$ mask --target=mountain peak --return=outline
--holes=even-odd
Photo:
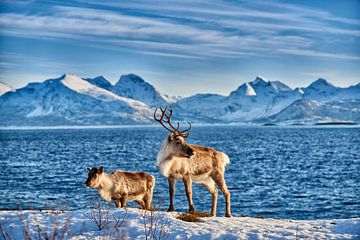
[[[255,79],[255,81],[254,79],[251,83],[255,84],[259,84],[260,83],[261,84],[270,82],[268,80],[258,75]]]
[[[332,99],[338,95],[339,89],[327,81],[327,80],[320,78],[319,79],[310,84],[307,88],[304,89],[304,96],[306,99],[315,100],[323,100],[327,99],[328,100]]]
[[[106,76],[102,75],[98,75],[100,76],[96,76],[96,77],[92,79],[96,79],[109,81],[109,80]]]
[[[119,80],[115,85],[113,91],[120,96],[121,96],[141,101],[151,106],[163,105],[165,103],[170,102],[169,98],[163,95],[158,91],[156,90],[154,86],[147,82],[139,76],[134,74],[129,74],[125,75],[122,75]]]
[[[315,81],[308,86],[308,88],[315,88],[330,87],[335,87],[325,79],[321,78],[319,78],[319,79]]]
[[[139,84],[143,83],[148,84],[148,83],[139,76],[135,74],[131,73],[130,74],[122,75],[120,78],[118,84],[121,81],[133,82]]]
[[[64,73],[62,76],[56,79],[51,79],[49,80],[53,80],[68,81],[77,81],[78,79],[82,79],[81,78],[73,74]]]
[[[105,77],[106,76],[101,75],[94,78],[84,78],[84,80],[88,81],[90,83],[101,88],[103,88],[107,90],[111,91],[113,87],[109,80]]]

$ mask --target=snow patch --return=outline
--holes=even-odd
[[[247,84],[246,82],[246,96],[256,96],[256,92],[255,91],[248,82]]]
[[[52,112],[53,114],[53,109],[52,105],[48,110],[43,109],[41,106],[37,106],[33,111],[26,115],[26,117],[36,117],[50,115]]]
[[[63,79],[61,81],[65,86],[72,90],[82,94],[89,95],[96,98],[107,101],[111,101],[118,100],[126,103],[130,105],[146,106],[143,103],[138,101],[119,96],[107,90],[98,87],[74,75],[65,75]]]
[[[166,230],[167,239],[282,239],[360,239],[360,218],[348,219],[318,220],[298,220],[262,218],[240,217],[224,218],[226,217],[203,217],[200,222],[185,222],[175,218],[180,214],[175,212],[170,213],[166,212],[154,212],[153,222],[157,224],[158,230],[154,232],[157,237],[160,229]],[[114,233],[110,223],[106,228],[99,230],[96,224],[88,217],[91,209],[66,212],[38,211],[0,211],[0,217],[5,233],[12,233],[12,239],[23,239],[22,224],[20,220],[25,221],[29,224],[29,231],[36,239],[39,229],[46,230],[54,230],[52,224],[56,224],[60,235],[62,228],[66,230],[66,239],[109,239]],[[147,223],[150,223],[150,213],[143,210],[132,208],[127,208],[127,210],[121,209],[111,209],[109,213],[111,224],[115,217],[118,220],[125,219],[118,232],[124,239],[145,239],[144,222],[144,215]]]

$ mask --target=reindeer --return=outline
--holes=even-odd
[[[189,144],[184,141],[189,135],[192,123],[188,122],[189,128],[182,131],[179,130],[179,122],[176,127],[171,123],[172,109],[165,107],[164,111],[160,106],[161,116],[157,118],[158,107],[154,112],[154,119],[162,125],[170,134],[163,143],[157,155],[157,163],[161,174],[167,177],[169,186],[170,204],[168,211],[174,211],[174,199],[175,183],[176,179],[181,179],[184,184],[189,206],[189,212],[195,212],[195,208],[192,199],[192,182],[201,183],[212,195],[212,202],[211,215],[216,217],[216,211],[218,192],[215,184],[219,187],[226,201],[226,217],[231,217],[230,196],[224,177],[225,167],[230,161],[228,156],[224,153],[209,147]]]
[[[143,172],[125,172],[121,170],[118,170],[110,174],[106,174],[103,167],[96,168],[88,169],[88,177],[85,183],[86,187],[94,188],[98,189],[100,196],[107,201],[113,200],[117,208],[123,207],[126,208],[126,201],[135,201],[144,209],[148,210],[152,210],[152,199],[153,191],[155,184],[155,178],[152,176]]]

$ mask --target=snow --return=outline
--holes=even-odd
[[[6,92],[13,91],[14,91],[14,89],[5,83],[1,81],[0,82],[0,96],[6,93]]]
[[[56,79],[52,79],[39,83],[30,83],[25,87],[0,97],[0,121],[4,126],[15,125],[21,125],[30,118],[30,125],[97,125],[144,124],[152,122],[153,107],[171,105],[176,113],[175,120],[199,123],[251,123],[300,121],[305,122],[316,122],[320,120],[341,120],[359,122],[359,114],[360,84],[344,88],[336,87],[324,79],[318,79],[305,88],[292,89],[280,81],[269,81],[258,75],[254,80],[243,84],[226,96],[215,94],[198,94],[185,98],[171,97],[161,93],[153,86],[140,77],[134,74],[123,75],[114,87],[107,78],[103,76],[85,79],[68,74]],[[311,101],[317,110],[305,104],[301,106],[295,102],[299,100]],[[0,94],[2,85],[0,81]],[[284,117],[285,113],[290,115]]]
[[[262,84],[270,82],[269,81],[261,76],[258,75],[255,79],[256,80],[254,80],[250,83],[255,84]]]
[[[108,226],[100,231],[95,223],[89,216],[92,210],[79,210],[66,212],[56,211],[0,211],[0,219],[6,233],[12,232],[13,239],[22,239],[22,223],[28,226],[31,234],[36,237],[39,230],[43,233],[47,230],[50,234],[54,226],[58,226],[58,236],[60,236],[61,230],[65,230],[67,239],[111,239],[109,237],[120,236],[124,239],[145,239],[144,220],[144,215],[147,226],[147,230],[152,229],[150,224],[151,220],[158,226],[154,236],[159,237],[159,229],[161,229],[167,239],[360,239],[360,218],[348,219],[315,220],[266,219],[262,218],[240,217],[224,218],[226,217],[217,217],[201,218],[199,222],[187,222],[177,219],[178,213],[156,212],[151,216],[150,212],[134,208],[118,209],[113,208],[109,212],[108,218],[112,221]],[[124,220],[115,231],[113,227],[115,223],[114,219]]]
[[[255,91],[248,82],[247,84],[246,82],[246,96],[256,96],[256,92]]]
[[[72,75],[64,75],[55,79],[51,79],[38,83],[30,83],[26,86],[15,91],[0,97],[0,121],[2,126],[21,126],[25,124],[32,126],[40,125],[45,126],[74,125],[108,125],[131,124],[142,124],[149,123],[152,118],[153,109],[142,102],[116,95],[112,92],[97,86],[79,77]],[[102,81],[106,78],[101,77]]]
[[[65,86],[79,93],[92,96],[93,97],[103,100],[109,101],[118,100],[125,102],[129,104],[144,106],[146,105],[141,102],[119,96],[113,93],[102,88],[100,88],[74,75],[65,75],[61,81]]]
[[[122,75],[119,80],[115,85],[113,91],[116,94],[124,97],[141,101],[150,106],[154,106],[165,105],[172,102],[172,98],[162,94],[150,84],[142,79],[141,77],[134,74],[129,74],[125,75]]]
[[[112,91],[113,87],[109,79],[104,76],[98,76],[94,78],[84,78],[84,80],[85,80],[92,84],[97,86],[98,87],[108,90],[108,91]]]
[[[26,117],[30,117],[45,116],[50,114],[53,112],[53,108],[51,105],[50,109],[46,110],[41,107],[42,106],[37,106],[33,111],[26,115]]]

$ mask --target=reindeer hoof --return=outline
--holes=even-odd
[[[171,212],[175,211],[175,208],[172,206],[170,206],[167,211],[167,212]]]
[[[230,213],[226,213],[225,217],[229,217],[228,218],[232,217]]]
[[[195,213],[196,211],[194,207],[192,206],[190,206],[189,209],[189,213]]]

